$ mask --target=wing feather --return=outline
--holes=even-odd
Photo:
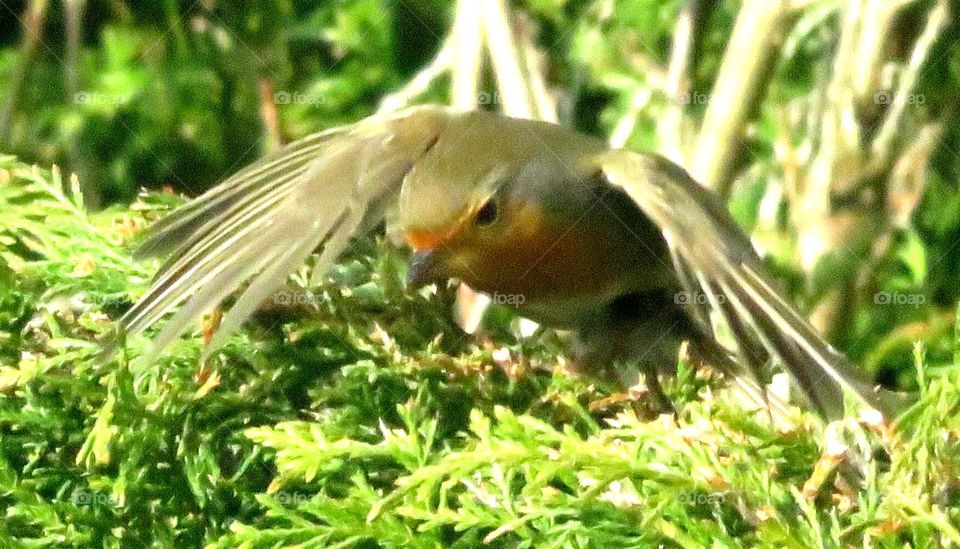
[[[604,153],[598,161],[609,182],[625,191],[643,212],[661,229],[670,248],[681,284],[686,288],[694,285],[707,295],[710,306],[724,320],[736,344],[735,351],[759,378],[771,356],[784,365],[808,399],[826,418],[837,419],[844,414],[844,391],[848,391],[889,418],[895,417],[909,401],[907,396],[882,389],[867,380],[862,372],[818,335],[811,325],[774,290],[774,285],[747,238],[715,197],[700,186],[681,168],[659,157],[618,150]],[[701,300],[691,299],[691,316],[699,322],[709,313],[695,308],[702,306]]]
[[[286,279],[315,249],[323,248],[313,274],[320,278],[349,244],[349,239],[383,219],[386,209],[396,202],[406,173],[437,140],[448,119],[448,110],[440,107],[422,107],[309,136],[244,169],[156,224],[137,255],[144,256],[176,251],[158,273],[151,288],[119,321],[126,335],[141,332],[181,305],[155,338],[151,360],[190,326],[193,320],[248,284],[226,315],[206,354],[222,344]]]
[[[269,193],[277,184],[296,178],[314,161],[331,139],[342,135],[349,130],[350,126],[343,128],[336,128],[310,135],[287,146],[239,171],[205,193],[153,224],[149,238],[143,242],[137,252],[138,258],[160,255],[188,247],[193,241],[185,241],[185,237],[200,237],[220,213],[239,202],[248,202]]]

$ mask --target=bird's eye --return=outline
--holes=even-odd
[[[481,227],[485,227],[491,225],[497,220],[498,214],[498,206],[495,199],[491,198],[477,211],[474,218],[474,222]]]

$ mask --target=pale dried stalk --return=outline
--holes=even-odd
[[[668,103],[657,124],[657,129],[660,153],[678,163],[685,164],[685,152],[682,148],[683,138],[683,123],[685,103],[680,99],[689,94],[688,70],[694,54],[695,35],[695,23],[701,0],[688,0],[684,3],[674,28],[672,47],[664,88]]]
[[[905,110],[908,105],[918,78],[920,69],[927,58],[931,48],[946,26],[949,20],[949,8],[946,0],[941,0],[931,11],[924,29],[917,41],[912,52],[908,65],[901,76],[889,110],[881,128],[873,144],[872,151],[874,164],[881,162],[885,164],[890,155],[892,143],[902,121]]]
[[[455,21],[450,39],[456,43],[451,70],[451,102],[453,106],[465,109],[474,109],[477,104],[482,61],[483,46],[480,13],[480,4],[474,0],[458,0],[457,4]]]
[[[877,88],[877,77],[883,57],[882,52],[895,15],[901,8],[916,0],[868,0],[864,7],[862,14],[860,43],[853,66],[853,75],[851,83],[858,98],[865,97]]]
[[[512,28],[505,0],[488,0],[484,5],[485,9],[481,11],[486,42],[490,54],[504,113],[510,116],[521,118],[535,118],[535,110],[526,79],[521,66],[519,52]]]
[[[864,11],[869,0],[852,0],[847,3],[841,21],[840,38],[825,96],[819,123],[819,137],[809,172],[799,180],[799,192],[793,195],[790,211],[797,234],[797,252],[800,266],[810,274],[824,254],[863,239],[845,240],[865,228],[873,229],[867,234],[878,234],[874,223],[863,228],[866,212],[832,212],[830,205],[834,190],[851,188],[863,165],[863,158],[859,145],[860,128],[855,116],[856,84],[858,78],[874,81],[874,75],[856,75],[859,65],[877,67],[878,62],[865,60],[858,52],[865,50],[880,53],[879,45],[868,37],[863,43]],[[837,281],[832,291],[822,298],[810,315],[810,320],[818,330],[835,340],[841,335],[840,327],[851,312],[856,280],[846,279]],[[874,14],[873,19],[886,20],[890,16]],[[876,244],[877,238],[868,238]]]
[[[458,0],[453,26],[434,58],[399,90],[384,97],[377,112],[392,112],[403,108],[413,103],[415,99],[427,91],[431,85],[446,74],[451,76],[451,106],[467,110],[476,108],[480,94],[479,87],[483,48],[482,35],[481,4],[470,0]]]
[[[400,89],[384,97],[381,101],[378,112],[383,113],[396,111],[405,107],[412,103],[414,99],[428,90],[431,84],[451,68],[456,46],[455,34],[447,37],[433,60]]]
[[[627,111],[624,115],[617,123],[608,141],[612,148],[622,148],[633,133],[638,118],[640,114],[646,107],[652,98],[653,94],[650,88],[646,87],[641,87],[635,91]]]
[[[721,65],[695,149],[697,153],[690,171],[701,183],[718,191],[725,198],[730,191],[730,167],[750,113],[772,74],[768,69],[779,49],[794,11],[790,0],[746,0],[740,11]]]
[[[871,60],[867,56],[880,56],[885,44],[875,26],[885,27],[908,2],[877,2],[873,0],[859,0],[848,3],[843,20],[840,41],[827,91],[827,99],[821,120],[818,148],[810,169],[799,193],[790,207],[798,229],[800,265],[807,271],[812,270],[821,257],[840,243],[847,241],[847,235],[837,231],[831,220],[830,202],[833,196],[849,192],[869,176],[882,176],[893,161],[891,146],[916,83],[917,74],[934,42],[948,20],[946,1],[940,2],[931,13],[926,27],[916,43],[908,66],[901,77],[885,120],[869,151],[860,147],[861,129],[857,120],[855,106],[858,101],[877,101],[870,93],[874,88],[863,89],[864,82],[878,83],[883,58]],[[868,67],[873,67],[873,73],[864,72]]]
[[[280,126],[279,115],[276,104],[275,84],[272,78],[265,76],[258,79],[258,91],[260,106],[260,116],[267,134],[266,147],[266,152],[271,152],[275,151],[281,147],[283,143],[283,139]]]
[[[886,64],[883,57],[888,32],[897,13],[911,1],[856,0],[848,3],[842,21],[841,36],[820,120],[817,148],[810,169],[799,186],[799,192],[790,196],[791,211],[798,238],[798,259],[805,270],[810,273],[827,253],[835,252],[843,255],[867,253],[867,262],[852,277],[837,281],[835,290],[825,297],[814,312],[811,320],[822,332],[842,334],[859,287],[869,279],[872,263],[889,250],[895,229],[910,218],[924,191],[924,172],[941,133],[938,125],[927,125],[911,143],[896,148],[895,142],[917,81],[919,71],[949,19],[946,0],[942,0],[930,11],[925,28],[915,43],[911,56],[899,80],[877,137],[865,148],[860,146],[862,130],[856,114],[856,106],[872,101],[881,104],[881,98],[872,94],[882,84],[880,74]],[[884,188],[879,195],[887,198],[886,206],[876,203],[877,195],[865,194],[864,181],[883,181]],[[859,197],[861,206],[834,210],[830,204],[838,196]],[[864,242],[873,244],[864,250],[859,248]]]
[[[534,108],[538,119],[558,123],[558,112],[557,103],[546,82],[546,55],[535,45],[535,26],[528,18],[524,17],[519,20],[518,41],[523,60],[523,64],[529,85]]]
[[[805,271],[810,272],[822,256],[834,247],[835,228],[829,221],[832,189],[850,187],[850,181],[854,180],[862,162],[859,147],[859,129],[854,112],[853,75],[855,69],[865,0],[851,0],[847,5],[842,17],[839,42],[833,64],[819,125],[818,145],[806,176],[799,179],[797,192],[791,194],[791,216],[798,233],[798,260]],[[838,173],[838,166],[844,173]]]

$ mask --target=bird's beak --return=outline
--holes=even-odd
[[[407,283],[409,287],[416,289],[431,283],[441,282],[444,278],[440,272],[440,262],[434,249],[425,249],[414,252],[411,258],[407,278]]]

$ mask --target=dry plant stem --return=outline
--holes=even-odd
[[[481,11],[486,41],[490,54],[504,113],[510,116],[521,118],[535,118],[535,110],[527,82],[522,69],[518,47],[511,25],[510,18],[505,0],[488,0]]]
[[[609,142],[612,148],[620,148],[624,147],[629,138],[633,133],[638,118],[643,110],[646,108],[653,96],[653,92],[649,87],[643,86],[636,90],[631,98],[631,102],[626,113],[617,123],[609,138]]]
[[[480,3],[473,0],[458,0],[455,20],[452,32],[448,39],[453,45],[451,72],[451,102],[453,106],[465,109],[472,109],[476,107],[479,96],[479,86],[482,63],[483,44],[482,25],[480,14]]]
[[[877,88],[877,78],[879,74],[883,58],[882,52],[893,21],[894,16],[902,6],[915,0],[866,0],[862,5],[860,28],[859,46],[853,61],[851,83],[858,98],[865,97]]]
[[[878,73],[882,62],[867,60],[866,55],[880,56],[883,45],[873,25],[887,25],[905,2],[889,2],[877,6],[873,0],[860,0],[848,4],[830,83],[827,90],[827,100],[820,123],[818,148],[809,174],[791,205],[800,235],[800,261],[805,270],[811,271],[821,256],[845,239],[845,235],[832,232],[830,204],[831,197],[847,192],[865,178],[882,176],[894,161],[891,157],[891,144],[901,121],[920,68],[938,34],[947,21],[946,2],[941,2],[931,14],[926,28],[915,46],[909,65],[901,78],[888,114],[870,152],[859,147],[861,132],[855,113],[855,102],[871,100],[869,90],[861,91],[862,82],[878,82],[877,74],[864,74],[864,67],[873,67]]]
[[[666,74],[649,59],[638,54],[633,60],[638,72],[643,74],[646,86],[640,86],[635,90],[628,108],[625,114],[618,121],[608,140],[612,148],[622,148],[633,133],[638,119],[642,112],[646,108],[653,96],[654,91],[664,92],[666,84]]]
[[[694,60],[698,42],[703,35],[703,26],[716,3],[714,0],[685,0],[674,28],[674,36],[671,49],[671,54],[663,91],[667,98],[667,106],[656,125],[660,144],[659,152],[674,161],[685,166],[686,154],[682,146],[685,141],[683,133],[683,122],[687,103],[680,99],[689,96],[690,88],[689,69]]]
[[[904,113],[911,99],[913,90],[917,82],[920,70],[928,56],[931,48],[946,26],[950,18],[947,0],[941,0],[931,11],[928,17],[926,25],[915,45],[908,64],[900,79],[889,110],[881,128],[873,144],[873,153],[872,164],[874,169],[878,168],[877,163],[888,164],[883,161],[889,157],[893,141],[902,121]]]
[[[260,105],[260,114],[267,134],[266,152],[271,152],[277,150],[282,144],[282,138],[275,98],[275,88],[273,80],[268,77],[261,77],[258,81],[258,90]]]
[[[64,4],[66,15],[66,54],[64,64],[64,78],[68,101],[74,101],[80,91],[79,72],[79,59],[83,22],[83,17],[86,5],[86,0],[65,0]],[[68,145],[68,154],[71,170],[78,175],[81,185],[81,191],[84,203],[90,210],[99,210],[102,205],[101,191],[86,174],[88,170],[81,155],[78,151],[78,145],[76,140],[72,139]]]
[[[693,175],[704,185],[716,190],[724,198],[729,194],[731,183],[730,169],[748,117],[763,93],[774,72],[768,69],[776,57],[794,13],[789,0],[746,0],[740,10],[715,83],[696,147],[696,159],[691,167]]]
[[[403,108],[411,104],[415,98],[424,93],[432,83],[449,70],[453,65],[453,57],[456,44],[454,36],[448,36],[432,61],[420,71],[404,86],[399,90],[384,97],[381,101],[378,111],[382,113],[392,112]]]
[[[482,65],[482,22],[480,18],[480,3],[470,0],[458,0],[452,29],[446,37],[440,49],[431,62],[414,76],[406,85],[399,90],[386,96],[381,102],[378,112],[392,112],[410,105],[416,97],[426,92],[433,83],[445,74],[449,73],[451,78],[451,105],[467,110],[476,108],[478,98],[480,74]]]
[[[5,146],[9,144],[11,128],[14,114],[17,110],[21,93],[38,48],[41,44],[49,5],[48,0],[32,0],[26,9],[22,21],[22,26],[24,34],[20,57],[21,61],[6,90],[6,99],[0,111],[0,144]]]
[[[537,47],[535,42],[536,34],[536,25],[529,17],[518,17],[518,44],[522,55],[525,71],[529,84],[529,88],[537,118],[554,123],[558,123],[558,111],[556,99],[550,92],[547,83],[546,75],[547,71],[546,62],[546,54]]]
[[[835,247],[832,238],[835,229],[829,221],[831,189],[850,187],[863,163],[859,147],[860,128],[856,120],[854,109],[855,97],[852,88],[854,69],[858,51],[864,0],[854,0],[849,2],[842,16],[839,42],[835,56],[818,127],[814,130],[818,135],[818,143],[808,173],[800,180],[796,193],[792,194],[791,214],[798,232],[798,252],[801,267],[807,272],[811,271],[822,256]]]
[[[939,138],[940,128],[926,126],[912,143],[896,150],[894,145],[921,68],[937,38],[949,20],[947,1],[940,1],[930,12],[925,28],[917,40],[908,63],[897,83],[893,98],[876,138],[865,150],[860,146],[862,130],[856,115],[856,104],[876,100],[871,94],[879,84],[886,33],[896,13],[910,2],[877,2],[873,0],[861,0],[847,4],[837,53],[821,121],[818,148],[810,170],[791,206],[798,233],[800,263],[807,272],[812,272],[820,259],[832,250],[849,247],[850,242],[863,242],[866,235],[875,244],[866,251],[875,261],[889,250],[894,229],[911,216],[923,191],[923,177],[915,171],[926,166]],[[848,290],[831,292],[818,306],[811,321],[822,331],[835,335],[843,333],[859,287],[868,281],[870,269],[867,265],[847,281],[840,281],[837,286]],[[877,179],[886,180],[883,195],[889,199],[881,220],[863,210],[833,211],[830,206],[832,198],[852,194],[862,182]]]
[[[627,110],[617,123],[610,135],[609,142],[612,148],[620,148],[624,146],[634,131],[638,119],[653,97],[654,91],[664,93],[666,76],[653,65],[648,65],[645,70],[639,71],[644,73],[647,86],[639,86],[634,92]],[[645,64],[647,59],[638,57],[638,62],[641,58]]]

